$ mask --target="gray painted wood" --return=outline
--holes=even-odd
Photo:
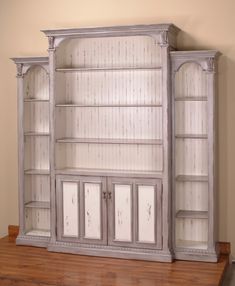
[[[216,80],[216,64],[219,53],[215,51],[170,51],[176,47],[176,39],[179,29],[171,24],[156,24],[152,25],[143,25],[53,30],[43,30],[49,41],[49,66],[47,57],[30,57],[12,58],[17,66],[18,88],[18,130],[19,142],[18,146],[19,162],[19,203],[20,233],[17,239],[17,244],[47,247],[49,251],[66,252],[82,254],[124,258],[171,262],[173,258],[180,259],[206,261],[217,261],[217,256],[215,244],[217,238],[216,225],[216,164],[215,160],[216,136],[215,110]],[[162,103],[155,106],[162,109],[162,137],[157,143],[163,145],[163,169],[159,171],[136,171],[89,168],[56,168],[56,161],[55,144],[97,144],[96,138],[68,138],[56,135],[56,108],[88,108],[95,106],[91,104],[83,105],[57,102],[56,88],[58,83],[57,74],[109,72],[150,71],[158,68],[162,75]],[[161,66],[147,67],[132,66],[116,67],[56,67],[56,54],[61,44],[67,40],[83,38],[125,37],[132,36],[149,36],[156,40],[156,44],[161,50]],[[50,176],[50,214],[51,238],[25,235],[25,216],[24,175],[31,176]],[[208,175],[179,174],[175,177],[175,140],[208,140]],[[208,125],[208,134],[196,134],[192,132],[188,134],[175,133],[175,102],[206,102],[208,107],[207,119]],[[208,83],[208,94],[199,96],[179,96],[175,99],[175,91],[174,87],[175,75],[184,63],[198,63],[207,75]],[[114,216],[115,201],[113,183],[131,185],[131,212],[132,218],[131,241],[115,241],[114,236],[115,223]],[[155,237],[155,243],[144,243],[138,241],[138,189],[139,185],[154,186],[154,197],[156,212],[154,233]],[[101,239],[91,239],[85,238],[85,229],[84,186],[85,182],[95,182],[101,185],[101,189]],[[208,248],[200,249],[186,245],[176,246],[175,235],[177,218],[189,218],[193,220],[199,217],[203,216],[203,220],[208,220]],[[185,182],[208,184],[209,203],[207,211],[183,210],[176,211],[176,203],[175,184]],[[63,236],[63,207],[62,181],[77,182],[78,186],[79,208],[79,229],[77,237]],[[49,155],[50,166],[49,170],[24,170],[24,159],[25,153],[24,134],[26,138],[48,136],[50,141]],[[45,69],[50,77],[50,95],[49,100],[35,98],[23,99],[24,76],[34,65],[39,65]],[[23,124],[24,112],[24,102],[35,103],[48,102],[50,123],[49,133],[25,132]],[[106,138],[98,142],[100,144],[136,144],[147,145],[156,144],[155,140],[127,140]],[[111,107],[106,104],[99,104],[98,107]],[[122,108],[122,104],[114,104],[113,107]],[[139,106],[130,103],[129,107],[135,108]],[[35,204],[29,204],[25,207],[36,206]]]

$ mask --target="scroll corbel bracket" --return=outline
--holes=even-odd
[[[54,50],[55,46],[54,48],[54,37],[53,36],[49,36],[48,39],[49,46],[49,50]]]
[[[214,58],[211,57],[207,59],[206,62],[206,69],[204,69],[208,72],[214,72],[215,70],[215,62]]]
[[[160,43],[159,41],[160,46],[168,46],[169,44],[169,42],[168,31],[161,31],[160,34]]]
[[[21,63],[17,63],[16,67],[17,65],[17,77],[22,77],[23,75],[23,64]]]

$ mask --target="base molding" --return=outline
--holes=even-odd
[[[49,243],[50,238],[45,237],[31,236],[22,235],[18,235],[18,237],[16,239],[16,245],[32,246],[36,247],[40,247],[47,248],[47,247]]]
[[[90,248],[80,246],[78,247],[77,245],[68,243],[60,242],[56,241],[58,242],[53,243],[49,243],[48,248],[49,251],[55,252],[59,252],[84,255],[92,256],[107,257],[126,259],[144,260],[148,261],[167,262],[172,262],[173,258],[170,252],[162,252],[160,251],[156,252],[152,251],[146,252],[141,252],[141,248],[139,251],[140,252],[136,251],[113,249],[109,248],[110,247],[94,248],[90,247]]]
[[[134,252],[121,250],[123,251],[117,250],[84,248],[62,242],[50,242],[50,238],[44,237],[31,236],[19,235],[19,226],[15,225],[8,225],[8,238],[10,242],[16,242],[17,245],[31,246],[42,247],[48,248],[49,251],[56,252],[71,253],[83,255],[97,256],[118,258],[129,259],[134,259],[154,261],[171,262],[175,259],[180,260],[200,261],[211,262],[217,262],[220,255],[225,255],[229,256],[231,252],[231,244],[228,242],[218,242],[217,245],[218,253],[195,253],[176,251],[174,257],[172,257],[171,252],[167,253],[159,251],[156,254],[155,252],[151,253]]]

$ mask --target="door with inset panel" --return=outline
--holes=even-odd
[[[56,184],[57,198],[57,236],[58,240],[63,241],[86,243],[107,244],[107,222],[106,201],[104,198],[106,194],[106,179],[99,177],[71,176],[57,176]]]
[[[108,196],[109,230],[108,245],[114,245],[143,248],[158,249],[162,249],[162,204],[161,199],[162,185],[160,179],[138,179],[110,178],[108,181]]]

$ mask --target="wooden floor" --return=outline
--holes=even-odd
[[[0,240],[0,286],[6,286],[10,285],[19,286],[50,286],[54,285],[65,286],[145,286],[163,286],[167,285],[194,286],[200,285],[201,286],[207,285],[214,286],[220,284],[223,273],[228,261],[228,256],[221,256],[219,263],[205,263],[177,261],[173,263],[161,263],[141,261],[114,259],[83,256],[53,253],[49,252],[45,249],[36,248],[32,247],[16,246],[14,242],[9,242],[7,237]]]

